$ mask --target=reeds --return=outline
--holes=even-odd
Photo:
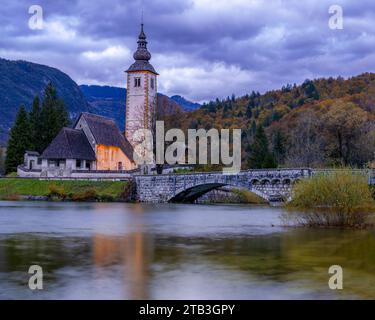
[[[375,212],[375,202],[372,196],[368,183],[367,177],[356,172],[350,169],[343,169],[324,174],[318,174],[310,178],[302,180],[294,186],[292,199],[287,205],[289,212],[283,217],[300,225],[311,226],[344,227],[362,227],[369,224],[369,216]]]

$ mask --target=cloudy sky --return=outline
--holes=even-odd
[[[233,94],[240,95],[256,90],[263,92],[270,89],[278,88],[287,83],[299,83],[308,78],[342,75],[346,77],[368,71],[374,71],[375,55],[375,0],[369,0],[207,0],[143,0],[145,29],[152,55],[151,63],[160,74],[159,91],[168,95],[178,94],[195,101],[203,101]],[[142,0],[0,0],[0,57],[15,60],[21,59],[56,67],[70,75],[78,84],[92,84],[125,86],[124,70],[132,63],[141,16]],[[43,8],[43,29],[32,29],[29,25],[29,7],[36,4]],[[329,20],[335,13],[329,14],[329,7],[336,4],[343,8],[343,29],[333,29],[329,27]]]

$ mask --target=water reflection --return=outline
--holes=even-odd
[[[128,292],[127,296],[131,299],[148,299],[148,294],[147,284],[150,277],[149,269],[153,259],[153,243],[152,238],[141,233],[137,233],[126,236],[120,237],[110,237],[103,235],[95,235],[93,244],[94,256],[94,264],[98,267],[97,274],[100,278],[101,274],[101,268],[104,268],[108,266],[120,264],[123,268],[124,287]]]
[[[242,223],[244,212],[233,210],[232,215],[228,215],[227,207],[201,207],[208,214],[203,218],[184,207],[185,213],[196,221],[185,223],[185,217],[179,215],[179,209],[174,206],[153,212],[149,207],[137,206],[130,211],[118,213],[116,207],[106,207],[103,213],[81,208],[85,214],[64,218],[65,225],[60,225],[60,232],[49,233],[21,232],[5,233],[3,223],[0,234],[0,298],[55,298],[90,299],[103,298],[126,299],[222,299],[293,298],[301,299],[348,298],[375,298],[375,231],[326,230],[298,229],[287,228],[281,231],[268,225],[270,217],[257,220],[257,212],[253,216],[247,207],[245,214],[247,218],[258,229],[253,229]],[[27,270],[32,263],[43,266],[45,277],[45,291],[31,292],[27,287],[28,277]],[[339,263],[344,269],[344,291],[333,291],[328,288],[328,267]],[[55,226],[54,219],[61,223],[61,216],[50,213],[48,227]],[[16,229],[11,223],[16,215],[1,218],[12,229]],[[217,220],[222,224],[226,218],[231,228],[221,229]],[[198,225],[197,220],[201,223],[197,230],[185,230],[190,226]],[[34,221],[38,224],[40,211],[34,214]],[[83,236],[76,236],[84,225]],[[263,208],[265,215],[269,214],[268,208]],[[235,220],[240,221],[235,232]],[[73,223],[78,230],[72,230]],[[106,217],[104,225],[100,223]]]

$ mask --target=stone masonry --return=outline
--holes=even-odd
[[[223,174],[222,172],[208,173],[180,174],[148,175],[142,175],[135,176],[137,187],[137,197],[139,201],[156,203],[167,202],[192,202],[202,195],[214,189],[224,186],[230,186],[248,190],[268,201],[276,200],[281,198],[286,199],[290,197],[291,188],[293,183],[304,177],[309,177],[313,172],[309,169],[276,169],[274,170],[256,170],[242,171],[237,174]]]

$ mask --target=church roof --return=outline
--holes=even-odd
[[[155,70],[153,66],[147,61],[136,61],[125,71],[128,72],[143,71],[147,71],[151,72],[155,74],[158,74]]]
[[[125,136],[121,133],[113,119],[112,119],[94,114],[83,112],[80,116],[76,123],[77,123],[82,116],[85,119],[88,126],[95,139],[96,144],[119,147],[129,159],[129,160],[133,161],[133,148]]]
[[[86,136],[82,130],[78,130],[69,128],[62,128],[59,133],[47,148],[43,151],[41,158],[46,159],[74,159],[96,161],[95,153],[92,148]]]
[[[151,60],[151,55],[147,48],[147,45],[146,36],[143,29],[143,22],[141,25],[141,30],[137,43],[138,43],[138,47],[136,51],[133,56],[135,60],[135,61],[129,68],[126,72],[143,71],[148,71],[157,74],[157,73],[154,68],[149,62],[150,58]]]

